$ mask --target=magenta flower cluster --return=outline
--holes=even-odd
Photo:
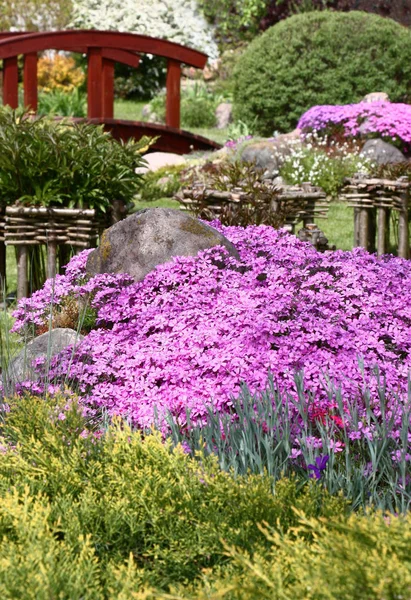
[[[344,133],[348,137],[354,137],[359,135],[368,136],[376,136],[384,138],[388,142],[397,142],[409,149],[411,142],[411,106],[407,104],[384,102],[374,102],[370,103],[362,102],[357,104],[340,105],[324,105],[314,106],[301,116],[297,127],[304,132],[313,131],[329,133],[336,128],[342,128]]]
[[[228,411],[243,381],[254,391],[265,388],[269,371],[281,390],[295,394],[294,372],[304,370],[307,398],[311,397],[321,418],[328,414],[339,428],[345,424],[337,415],[335,399],[326,393],[328,380],[341,387],[345,403],[358,403],[359,422],[349,426],[361,435],[361,416],[364,405],[363,391],[367,385],[371,391],[370,404],[379,412],[375,366],[386,381],[388,402],[387,413],[397,408],[401,397],[405,398],[411,363],[411,262],[390,256],[378,258],[362,249],[321,254],[283,230],[278,231],[266,226],[224,227],[214,224],[237,246],[241,261],[230,258],[222,247],[207,250],[194,257],[179,257],[148,274],[143,281],[134,284],[124,275],[101,275],[84,282],[84,265],[87,253],[83,253],[69,264],[66,275],[58,278],[54,287],[60,303],[64,294],[84,295],[93,291],[93,302],[98,312],[97,327],[86,336],[73,355],[68,349],[54,361],[49,375],[63,382],[69,370],[73,386],[89,408],[104,408],[111,414],[121,414],[140,427],[151,426],[156,415],[161,419],[169,411],[184,423],[187,408],[194,419],[201,419],[210,403],[219,411]],[[43,290],[18,306],[15,330],[21,329],[31,321],[47,317],[52,287],[49,281]]]

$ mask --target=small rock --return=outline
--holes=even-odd
[[[375,102],[390,102],[388,94],[384,92],[373,92],[369,94],[368,94],[363,98],[362,102],[368,103]]]
[[[174,153],[162,152],[153,152],[143,156],[148,166],[136,168],[136,172],[143,174],[149,171],[156,171],[161,168],[166,166],[181,165],[186,163],[186,160],[180,155]]]
[[[218,231],[197,219],[178,210],[159,208],[141,210],[112,226],[104,232],[99,247],[89,254],[86,269],[87,273],[92,276],[101,273],[128,273],[137,281],[141,280],[158,265],[170,262],[175,256],[196,256],[199,251],[221,245],[227,249],[230,255],[238,259],[239,255],[234,245]]]
[[[360,153],[362,155],[374,161],[379,165],[388,164],[396,164],[407,161],[405,157],[400,150],[391,144],[379,139],[369,139],[364,145]]]
[[[297,236],[301,241],[310,243],[314,246],[316,250],[320,252],[324,252],[330,250],[336,250],[335,246],[330,247],[328,242],[328,238],[324,234],[317,226],[316,224],[312,223],[303,228],[298,232]]]
[[[217,129],[223,129],[227,127],[232,121],[232,104],[227,102],[223,102],[218,105],[215,112],[217,125]]]
[[[38,358],[45,357],[43,358],[51,357],[57,354],[67,347],[72,345],[74,346],[79,344],[84,337],[72,329],[68,328],[56,328],[39,336],[27,343],[25,347],[20,352],[9,364],[7,372],[8,376],[13,383],[16,383],[27,380],[35,381],[39,379],[39,375],[37,374],[32,366],[33,361]]]

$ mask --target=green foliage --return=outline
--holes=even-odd
[[[302,114],[312,106],[324,104],[346,104],[358,102],[368,93],[377,90],[386,91],[392,101],[407,102],[411,99],[411,35],[408,29],[391,20],[363,12],[354,11],[347,13],[324,11],[316,11],[297,15],[278,23],[252,42],[240,58],[235,69],[234,117],[250,124],[258,115],[257,130],[264,135],[271,135],[275,130],[286,131],[293,128]]]
[[[234,477],[221,471],[213,458],[200,457],[193,459],[179,447],[174,449],[158,435],[133,432],[121,422],[100,433],[85,418],[75,399],[63,394],[56,399],[29,397],[9,399],[1,420],[0,503],[0,589],[2,598],[136,598],[144,585],[153,585],[164,589],[173,584],[186,584],[200,576],[204,569],[223,569],[232,560],[226,556],[225,544],[242,548],[251,555],[257,547],[263,555],[271,546],[257,525],[264,522],[285,532],[299,523],[296,511],[303,511],[308,518],[323,516],[328,518],[346,511],[341,499],[333,499],[317,484],[297,485],[295,481],[285,479],[277,483],[273,495],[271,479],[267,476]],[[28,581],[31,588],[26,594],[23,587]]]
[[[200,0],[199,3],[207,20],[216,27],[216,36],[220,44],[235,43],[245,40],[249,40],[258,34],[260,20],[264,15],[270,0]]]
[[[72,116],[77,117],[86,117],[87,113],[87,98],[85,93],[78,88],[75,88],[71,91],[66,91],[57,89],[39,94],[39,101],[38,114],[42,115],[63,116],[68,117]]]
[[[194,85],[189,87],[182,91],[181,98],[181,125],[188,128],[199,127],[214,127],[216,123],[215,111],[218,104],[224,100],[223,96],[209,91],[206,86],[196,82]],[[166,107],[166,96],[164,91],[150,102],[151,109],[161,121],[165,121]]]
[[[166,166],[154,171],[149,171],[144,175],[139,196],[139,200],[149,202],[155,201],[164,198],[172,198],[179,189],[181,184],[179,175],[186,167],[186,165],[177,165],[173,166]]]
[[[40,206],[61,206],[81,208],[94,208],[102,214],[109,209],[111,200],[116,199],[127,203],[131,201],[140,186],[141,176],[135,173],[135,169],[143,164],[141,153],[143,146],[147,146],[147,138],[136,142],[118,143],[99,126],[88,124],[75,124],[63,121],[59,122],[43,117],[38,119],[30,117],[27,112],[15,111],[5,108],[0,111],[0,205],[14,204],[17,200],[20,204]]]
[[[371,168],[371,161],[365,159],[357,154],[345,151],[337,152],[332,155],[328,154],[325,149],[308,147],[302,147],[294,150],[290,156],[286,157],[279,170],[280,174],[288,184],[300,184],[304,182],[309,182],[314,185],[319,186],[330,196],[336,198],[344,185],[345,178],[354,176],[354,174],[362,172],[368,172]]]
[[[120,63],[115,63],[115,93],[117,98],[136,98],[149,100],[159,93],[162,87],[165,85],[167,68],[166,61],[163,57],[143,54],[138,69],[136,69]]]
[[[271,546],[270,552],[265,555],[257,552],[252,558],[243,549],[228,547],[228,554],[233,562],[230,570],[218,575],[205,574],[201,584],[188,590],[183,588],[176,589],[169,595],[155,593],[148,599],[189,600],[276,600],[293,599],[316,600],[395,600],[409,597],[411,592],[411,563],[409,555],[409,547],[411,540],[411,517],[386,517],[382,514],[361,516],[353,515],[346,519],[308,519],[301,514],[298,527],[288,532],[274,531],[267,527],[264,532]]]
[[[68,25],[70,20],[72,8],[72,0],[14,0],[11,2],[8,0],[0,0],[0,30],[5,31],[23,31],[54,30],[65,29]]]
[[[381,423],[377,423],[368,401],[366,414],[360,416],[355,405],[349,406],[349,413],[343,405],[341,391],[330,385],[329,392],[336,399],[337,417],[342,424],[349,414],[349,421],[358,423],[361,419],[364,427],[376,425],[376,434],[371,438],[351,439],[346,429],[327,416],[323,422],[311,419],[308,414],[307,399],[304,393],[304,377],[300,374],[295,377],[298,396],[297,400],[279,391],[270,377],[268,387],[261,393],[251,394],[245,384],[238,399],[233,399],[233,414],[238,415],[238,419],[233,419],[231,414],[218,414],[210,406],[202,423],[194,425],[188,412],[186,428],[182,429],[170,414],[169,419],[171,434],[174,443],[184,443],[193,454],[201,448],[205,454],[217,456],[221,469],[239,474],[253,473],[262,475],[267,472],[276,482],[283,476],[297,476],[304,481],[308,479],[307,465],[315,463],[316,452],[311,442],[313,436],[321,440],[321,454],[330,456],[327,468],[321,478],[327,490],[334,495],[342,493],[354,509],[364,510],[373,507],[398,513],[405,513],[410,509],[411,501],[408,485],[410,474],[408,449],[411,409],[411,389],[406,407],[400,419],[385,412],[385,407],[389,405],[384,384],[380,381],[378,391],[382,409]],[[297,427],[301,432],[298,437],[298,452],[293,457],[293,435]],[[391,433],[394,428],[400,433],[397,441]],[[364,389],[364,397],[369,397],[369,390]]]

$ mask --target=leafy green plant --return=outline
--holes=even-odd
[[[85,93],[78,88],[74,88],[73,90],[68,91],[56,89],[39,94],[39,99],[38,114],[43,115],[54,115],[69,117],[69,116],[80,117],[86,117],[87,113],[87,98]]]
[[[150,171],[144,175],[139,196],[139,200],[144,201],[154,201],[168,197],[172,198],[176,192],[180,189],[180,173],[186,169],[186,165],[177,165],[173,166],[166,166],[154,171]]]
[[[327,393],[330,398],[335,398],[336,414],[315,416],[315,400],[307,405],[303,375],[296,375],[297,399],[282,393],[270,378],[267,388],[261,393],[251,394],[245,384],[239,397],[233,400],[232,414],[221,414],[208,407],[203,424],[194,425],[188,412],[186,426],[182,428],[171,414],[168,419],[173,443],[184,443],[194,455],[200,448],[207,455],[217,455],[221,469],[239,474],[249,473],[262,474],[267,473],[277,480],[284,476],[296,476],[306,480],[313,474],[306,468],[320,456],[327,456],[329,461],[320,478],[327,490],[334,495],[343,494],[353,508],[362,510],[372,507],[405,514],[411,506],[411,485],[408,446],[408,437],[410,433],[411,399],[411,388],[404,402],[405,409],[401,417],[385,411],[388,404],[384,382],[378,381],[382,415],[380,421],[375,418],[368,400],[366,415],[359,415],[357,406],[344,407],[340,390],[330,385]],[[344,424],[347,419],[355,424],[361,422],[360,428],[376,427],[376,433],[368,436],[350,436]],[[292,433],[297,428],[301,429],[297,446],[293,446]],[[312,442],[313,438],[319,441],[320,451]],[[369,390],[364,389],[364,398],[370,395]]]
[[[194,127],[198,128],[205,127],[213,128],[216,124],[215,109],[224,100],[223,96],[209,91],[205,85],[195,82],[193,86],[188,87],[182,91],[181,98],[181,121],[182,127]],[[163,92],[150,101],[151,111],[156,114],[160,121],[164,121],[166,109],[165,105],[166,99],[165,91]]]
[[[57,122],[49,118],[32,118],[29,113],[19,110],[15,111],[5,108],[0,111],[0,205],[14,204],[16,201],[23,205],[46,206],[59,206],[82,208],[95,208],[99,214],[108,212],[112,198],[129,204],[141,185],[141,177],[135,169],[144,163],[140,152],[151,142],[146,139],[124,143],[117,142],[99,126],[88,124],[76,124],[64,121]]]
[[[216,35],[220,45],[225,45],[229,43],[236,43],[240,41],[251,39],[258,34],[260,21],[264,14],[270,0],[200,0],[199,4],[203,11],[208,21],[213,24],[216,29]]]
[[[409,559],[409,541],[411,533],[411,517],[390,517],[380,514],[352,515],[348,518],[312,519],[300,514],[299,525],[291,532],[274,531],[270,526],[262,528],[271,547],[268,553],[257,552],[252,556],[240,548],[227,547],[227,554],[233,562],[231,568],[219,573],[204,573],[201,582],[189,588],[180,586],[169,595],[156,591],[148,596],[148,600],[280,600],[291,598],[309,600],[329,599],[350,600],[379,600],[383,598],[397,600],[408,597],[411,591],[411,565]]]
[[[310,146],[302,146],[292,151],[291,155],[285,157],[283,164],[280,167],[279,172],[287,184],[300,184],[305,182],[309,182],[320,187],[330,196],[336,198],[344,185],[345,178],[350,177],[357,173],[365,173],[370,171],[372,167],[372,162],[358,154],[350,153],[346,147],[342,146],[339,150],[330,154],[325,148],[315,147]]]
[[[251,124],[258,114],[258,132],[264,135],[272,135],[273,131],[287,131],[295,127],[298,120],[305,111],[315,105],[346,104],[358,102],[367,94],[375,90],[384,90],[392,101],[409,102],[411,95],[411,35],[408,29],[391,20],[363,12],[334,12],[325,10],[295,15],[275,25],[253,41],[241,56],[234,71],[235,84],[234,95],[234,118]]]

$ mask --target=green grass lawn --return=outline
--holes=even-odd
[[[116,99],[114,105],[114,118],[118,119],[131,120],[142,121],[142,110],[144,106],[148,102],[144,101],[129,100],[121,99]]]
[[[116,99],[114,106],[114,117],[118,119],[142,121],[142,110],[147,101],[141,101],[120,99]],[[183,128],[193,133],[207,138],[222,144],[224,144],[227,139],[228,129],[221,129],[221,130],[214,128],[210,129],[202,128],[194,128],[188,129],[183,127]]]
[[[347,206],[347,204],[341,202],[333,201],[330,205],[328,217],[327,219],[318,219],[317,225],[325,234],[329,241],[330,246],[335,245],[337,249],[346,250],[350,250],[353,248],[354,230],[354,226],[353,209]]]

